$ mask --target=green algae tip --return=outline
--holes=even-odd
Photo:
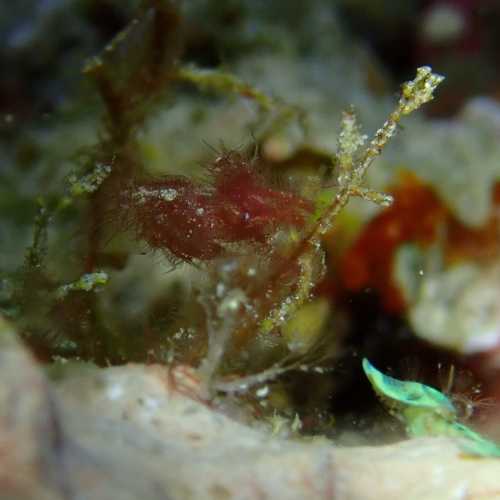
[[[412,381],[402,381],[384,374],[378,370],[370,363],[368,359],[364,358],[362,364],[365,373],[376,393],[387,403],[392,407],[397,406],[404,407],[411,406],[430,410],[443,416],[454,417],[456,414],[456,409],[450,399],[437,390],[427,385]]]
[[[385,375],[374,367],[365,357],[362,362],[363,369],[375,392],[392,411],[392,413],[401,418],[406,424],[408,433],[415,437],[440,435],[459,439],[462,451],[468,455],[479,457],[500,458],[500,446],[466,426],[457,421],[457,412],[451,401],[442,393],[433,388],[417,382],[409,381],[401,381],[389,376]],[[408,411],[412,408],[417,411]]]

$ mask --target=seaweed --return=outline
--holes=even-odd
[[[415,381],[402,381],[381,373],[365,358],[362,362],[363,369],[377,395],[393,415],[404,423],[408,434],[412,437],[439,436],[445,436],[457,439],[464,453],[474,456],[491,457],[500,457],[500,446],[484,437],[459,421],[457,408],[450,398],[434,388]]]
[[[332,340],[319,335],[312,341],[305,340],[307,326],[293,326],[296,336],[286,332],[286,324],[307,324],[317,311],[313,305],[314,288],[325,272],[323,239],[353,196],[384,206],[391,205],[392,196],[364,187],[363,180],[368,169],[396,133],[401,119],[432,99],[434,91],[444,78],[421,66],[415,78],[403,85],[397,106],[370,141],[362,133],[353,108],[342,115],[337,153],[330,158],[326,174],[318,172],[308,186],[281,185],[257,154],[221,147],[213,161],[204,167],[202,178],[175,175],[151,176],[138,151],[138,136],[147,119],[162,106],[168,106],[167,93],[173,100],[180,86],[193,85],[196,91],[232,95],[255,102],[262,116],[271,117],[269,128],[276,130],[288,121],[302,122],[302,112],[296,107],[270,96],[226,71],[201,69],[182,63],[184,29],[181,16],[173,2],[143,1],[135,19],[96,57],[88,62],[83,72],[93,80],[105,106],[99,140],[80,157],[81,165],[68,175],[65,192],[49,204],[40,202],[33,238],[23,269],[25,280],[13,300],[24,305],[18,317],[24,336],[43,357],[66,356],[106,365],[138,360],[187,362],[200,368],[207,398],[219,392],[244,392],[251,386],[266,382],[292,369],[307,369],[331,356]],[[164,308],[161,300],[143,315],[147,318],[139,325],[129,325],[134,334],[124,333],[103,306],[100,291],[112,285],[115,271],[120,265],[105,248],[110,232],[112,237],[126,232],[133,241],[146,243],[151,255],[159,251],[174,263],[192,265],[205,276],[205,284],[182,304],[183,314],[192,317],[192,323],[170,336],[163,334],[166,315],[154,315],[154,308]],[[51,221],[74,209],[86,239],[74,261],[78,261],[70,279],[48,272],[46,242]],[[27,303],[43,304],[31,314]],[[184,339],[185,330],[195,331]]]

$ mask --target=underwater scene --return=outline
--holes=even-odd
[[[0,8],[0,500],[367,499],[500,499],[500,35],[500,0],[19,0]]]

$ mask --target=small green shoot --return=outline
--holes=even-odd
[[[218,92],[222,94],[235,94],[255,100],[263,110],[268,111],[272,109],[275,105],[273,99],[258,89],[241,80],[233,74],[217,70],[200,69],[193,67],[180,67],[175,75],[178,79],[191,82],[199,88],[204,90]]]
[[[439,391],[429,386],[413,381],[402,381],[386,375],[375,368],[365,357],[362,362],[364,371],[377,395],[393,415],[405,424],[407,433],[413,437],[438,436],[445,436],[459,439],[462,451],[470,455],[486,457],[500,457],[500,446],[482,436],[468,427],[458,422],[458,416],[457,411],[451,400]]]

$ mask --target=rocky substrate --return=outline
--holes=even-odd
[[[324,440],[308,442],[275,437],[264,429],[250,427],[229,417],[200,398],[198,382],[193,371],[185,367],[129,365],[104,369],[83,369],[57,381],[50,381],[6,324],[2,322],[0,336],[0,496],[2,500],[26,499],[41,500],[78,499],[106,500],[207,499],[316,499],[480,499],[500,498],[500,460],[471,458],[463,455],[454,441],[432,438],[406,441],[391,445],[374,447],[339,447]]]

